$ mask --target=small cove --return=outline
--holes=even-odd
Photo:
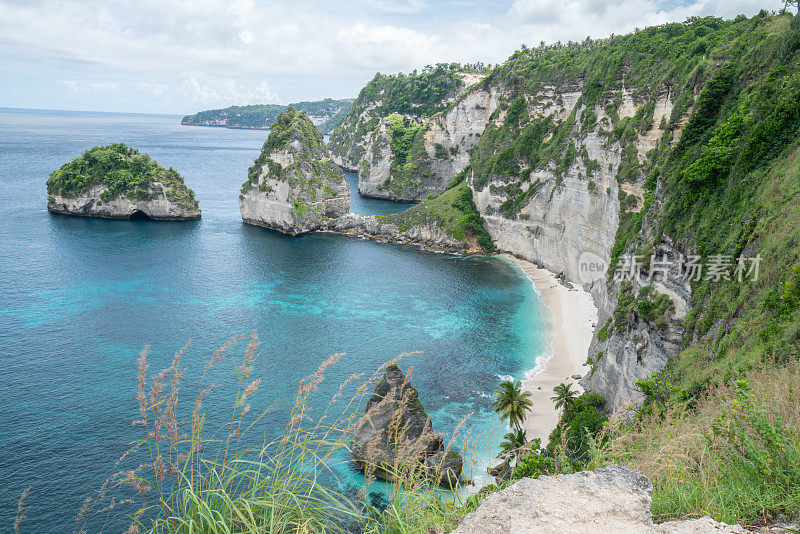
[[[241,223],[237,203],[239,189],[268,132],[180,126],[178,117],[67,112],[0,110],[0,241],[0,343],[0,415],[0,479],[8,482],[0,501],[0,525],[12,525],[19,495],[33,481],[25,533],[68,531],[84,498],[98,489],[129,442],[139,437],[129,422],[136,418],[136,357],[149,344],[152,370],[167,366],[173,353],[192,340],[185,357],[187,406],[193,399],[197,374],[214,351],[232,336],[257,330],[262,342],[253,374],[263,382],[252,402],[256,408],[273,407],[262,421],[263,433],[280,433],[299,380],[310,373],[331,353],[348,353],[328,373],[315,399],[324,404],[351,373],[369,373],[404,351],[422,351],[402,361],[402,368],[413,366],[413,381],[437,431],[448,434],[467,416],[476,434],[489,435],[499,424],[491,409],[491,394],[501,376],[523,377],[547,342],[541,306],[530,282],[518,268],[498,258],[453,256],[329,234],[309,235],[294,239]],[[46,210],[44,182],[50,172],[88,147],[119,141],[128,143],[181,172],[201,203],[203,219],[189,222],[111,221],[50,215]],[[354,195],[350,210],[365,214],[387,214],[408,206]],[[225,386],[215,409],[213,396],[207,404],[211,418],[224,419]],[[338,477],[342,485],[357,487],[359,477],[344,469]],[[230,389],[231,363],[218,377]],[[494,446],[502,439],[502,428],[490,437]],[[357,176],[347,173],[352,188]]]

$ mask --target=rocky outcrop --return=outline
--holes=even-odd
[[[367,403],[364,415],[352,433],[350,449],[356,464],[368,476],[390,481],[411,479],[421,476],[429,477],[445,486],[455,486],[460,482],[463,463],[460,453],[444,447],[443,437],[433,431],[431,421],[419,399],[417,390],[413,387],[398,366],[391,364],[386,370]]]
[[[325,222],[322,228],[327,231],[375,240],[380,242],[417,245],[428,250],[441,251],[455,253],[474,253],[482,250],[473,243],[453,237],[442,228],[434,224],[417,225],[401,231],[394,222],[383,222],[376,216],[368,216],[352,213]]]
[[[333,162],[326,148],[321,134],[305,114],[290,107],[280,114],[272,129],[259,157],[249,171],[248,181],[244,183],[239,198],[239,204],[242,218],[245,223],[261,226],[291,235],[299,235],[322,228],[326,220],[346,214],[349,210],[350,191],[340,168]]]
[[[492,114],[499,106],[498,91],[494,89],[484,91],[476,89],[464,94],[449,105],[447,110],[430,118],[419,121],[405,119],[409,124],[406,128],[417,127],[413,142],[407,155],[401,153],[393,146],[396,142],[398,115],[381,118],[376,128],[366,138],[366,153],[357,164],[359,171],[359,191],[362,195],[389,199],[417,201],[442,192],[452,179],[469,164],[469,152],[477,142]],[[413,161],[413,168],[403,167],[396,164],[397,157],[403,157],[406,162]]]
[[[466,183],[460,183],[442,193],[413,206],[407,210],[386,216],[367,216],[351,214],[326,222],[325,227],[329,231],[373,239],[378,241],[408,244],[415,244],[427,249],[457,253],[478,253],[491,251],[491,241],[486,233],[481,219],[471,198],[471,193]]]
[[[692,252],[685,247],[658,233],[656,219],[647,216],[639,235],[623,254],[623,259],[636,257],[643,262],[640,273],[625,280],[616,280],[607,284],[607,296],[599,305],[600,327],[589,348],[589,357],[593,362],[592,369],[579,383],[585,388],[600,394],[606,399],[606,408],[610,411],[622,412],[625,417],[632,415],[645,399],[637,381],[650,379],[664,368],[669,360],[680,351],[685,334],[682,324],[690,308],[691,284],[688,277],[681,274],[686,272],[686,259]],[[651,316],[643,316],[639,305],[645,299],[649,303],[660,301],[660,309]],[[668,273],[657,272],[651,265],[652,260],[669,263],[672,267]],[[663,192],[660,188],[655,191],[652,209],[656,214],[659,210]],[[641,252],[649,253],[650,257],[644,258]]]
[[[353,105],[350,113],[332,135],[330,146],[333,157],[340,166],[359,173],[359,192],[364,195],[395,200],[418,201],[442,192],[450,181],[466,166],[469,160],[469,150],[477,141],[489,117],[499,103],[496,91],[463,91],[481,80],[484,75],[464,72],[449,72],[447,67],[439,65],[432,73],[423,73],[424,83],[416,75],[405,76],[400,84],[392,77],[377,77],[367,85]],[[392,89],[397,85],[408,88],[420,83],[450,87],[440,94],[440,98],[423,106],[407,105],[418,95],[413,91],[407,94]]]
[[[652,486],[643,474],[623,467],[613,466],[593,471],[586,471],[568,475],[544,476],[537,479],[525,478],[487,497],[476,510],[465,516],[454,530],[452,534],[503,534],[512,532],[518,534],[677,534],[681,533],[716,534],[745,534],[745,530],[738,526],[730,526],[716,522],[706,517],[687,521],[673,521],[655,525],[650,510]]]
[[[202,215],[192,190],[186,186],[182,176],[172,168],[165,169],[147,155],[122,143],[91,148],[52,173],[47,182],[47,207],[50,212],[63,214],[114,219],[149,219],[163,221],[176,221],[198,219]]]

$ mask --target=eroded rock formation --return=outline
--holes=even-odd
[[[367,403],[365,413],[352,434],[350,449],[356,464],[368,476],[390,481],[411,479],[421,476],[429,477],[445,486],[455,486],[461,478],[463,463],[462,457],[457,451],[445,448],[443,437],[433,431],[431,421],[419,399],[418,393],[397,365],[391,364],[386,370]]]
[[[249,171],[248,181],[244,183],[238,200],[243,222],[268,228],[291,235],[298,235],[320,229],[326,220],[346,214],[349,210],[350,192],[342,171],[331,159],[322,136],[305,113],[290,107],[280,114],[272,129],[259,157]]]

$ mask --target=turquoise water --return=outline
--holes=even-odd
[[[179,126],[178,117],[66,112],[0,110],[0,452],[0,532],[10,531],[20,493],[33,482],[24,533],[69,532],[83,500],[94,493],[111,472],[115,461],[139,435],[129,422],[136,418],[136,358],[145,345],[150,345],[151,370],[162,369],[188,340],[193,341],[182,362],[188,367],[184,388],[186,407],[193,402],[198,373],[215,349],[233,335],[257,330],[262,342],[253,375],[264,379],[252,399],[253,413],[273,407],[254,432],[259,439],[280,433],[299,380],[313,371],[330,353],[348,353],[328,374],[313,402],[324,407],[342,380],[354,373],[370,373],[380,364],[406,351],[423,351],[402,361],[404,369],[413,365],[413,381],[439,432],[450,433],[467,413],[475,434],[488,435],[498,424],[490,409],[490,394],[502,375],[522,377],[544,345],[540,306],[529,280],[511,264],[492,257],[458,257],[334,235],[310,235],[294,239],[241,223],[237,202],[239,188],[267,132]],[[48,173],[90,146],[125,141],[180,171],[200,201],[204,218],[193,222],[111,221],[51,215],[45,210],[45,183]],[[407,206],[354,196],[353,210],[363,213],[387,213]],[[219,399],[232,392],[232,365],[229,359],[218,368]],[[359,485],[359,477],[345,468],[337,475],[343,490]],[[106,532],[124,531],[124,506],[113,514]],[[206,401],[210,422],[222,420],[223,406]]]

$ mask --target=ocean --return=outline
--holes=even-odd
[[[438,432],[450,434],[465,417],[473,436],[485,436],[474,471],[480,471],[492,458],[505,430],[491,409],[492,392],[503,375],[522,379],[546,346],[544,311],[528,278],[506,260],[487,256],[456,256],[330,234],[316,234],[293,238],[241,223],[237,193],[268,132],[180,126],[180,117],[101,113],[0,109],[0,452],[0,532],[11,530],[21,493],[32,484],[21,533],[70,532],[83,501],[96,493],[114,468],[114,463],[141,434],[130,422],[138,417],[136,364],[139,353],[148,345],[151,372],[169,366],[173,354],[191,340],[181,364],[185,367],[181,406],[192,406],[200,373],[216,348],[235,335],[257,332],[261,342],[252,375],[263,380],[250,401],[256,414],[270,407],[254,432],[260,439],[281,433],[299,382],[331,354],[345,352],[341,360],[329,369],[311,404],[321,410],[346,378],[355,372],[370,375],[379,365],[405,352],[420,351],[401,360]],[[200,201],[202,220],[186,222],[114,221],[55,215],[46,212],[47,175],[88,148],[113,142],[126,142],[181,173]],[[213,378],[223,386],[206,400],[210,427],[225,420],[235,382],[232,362],[241,362],[244,341],[218,367]],[[360,197],[355,188],[357,177],[349,172],[353,212],[381,215],[403,209],[408,205]],[[361,476],[342,465],[334,483],[343,491],[359,487]],[[106,532],[121,532],[128,523],[123,506],[110,517]]]

